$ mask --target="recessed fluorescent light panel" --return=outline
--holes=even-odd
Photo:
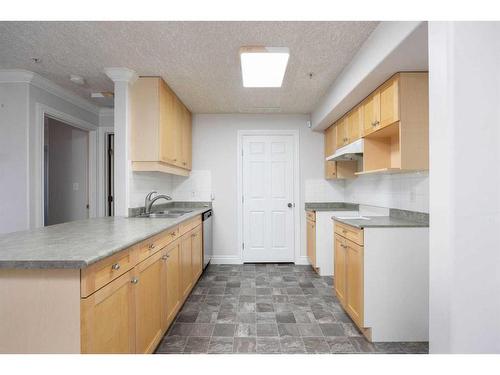
[[[240,56],[242,72],[243,87],[281,87],[285,73],[289,57],[289,49],[285,47],[242,47],[240,50]]]

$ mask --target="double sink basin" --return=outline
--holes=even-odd
[[[176,218],[193,211],[192,209],[173,208],[167,210],[148,213],[143,213],[137,216],[137,217],[146,218]]]

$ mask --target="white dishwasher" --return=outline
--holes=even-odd
[[[359,216],[359,211],[320,211],[315,211],[316,217],[316,263],[319,270],[320,276],[332,276],[334,272],[333,266],[334,262],[334,222],[331,216]]]

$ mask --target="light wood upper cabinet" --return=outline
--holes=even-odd
[[[348,139],[347,126],[346,117],[344,117],[337,122],[335,127],[336,129],[336,147],[337,149],[342,147],[348,144]]]
[[[130,141],[132,164],[132,169],[138,171],[156,171],[181,175],[188,175],[191,168],[191,113],[164,81],[159,77],[140,77],[131,89],[131,137]]]
[[[378,96],[378,123],[372,126],[365,119],[364,138],[363,171],[357,174],[386,172],[387,173],[421,170],[427,170],[429,166],[429,117],[428,94],[428,72],[416,72],[414,73],[398,73],[382,85],[373,95]],[[365,103],[365,116],[372,110],[366,110],[369,105]]]
[[[81,301],[81,349],[82,353],[135,353],[135,340],[136,336],[135,325],[136,321],[135,316],[134,285],[131,283],[133,271],[129,271]]]
[[[336,147],[336,134],[335,123],[325,130],[324,135],[325,149],[324,154],[325,152],[325,158],[335,153]]]
[[[376,130],[376,128],[380,123],[380,92],[375,90],[368,98],[364,100],[362,104],[363,122],[363,135],[366,135]]]
[[[182,147],[181,154],[181,166],[186,169],[191,170],[192,166],[192,116],[189,110],[185,107],[183,107],[182,118],[182,136],[181,143]]]
[[[324,131],[324,144],[325,142],[324,156],[325,158],[335,153],[336,145],[335,147],[336,139],[336,130],[335,125],[332,125]],[[324,160],[325,172],[325,179],[333,179],[337,178],[336,173],[336,162],[332,161],[328,161]]]
[[[399,93],[398,95],[399,79],[400,75],[396,75],[394,78],[383,84],[379,91],[380,91],[380,128],[387,126],[399,121]]]
[[[146,260],[138,264],[135,268],[133,283],[134,284],[136,315],[136,353],[152,353],[162,336],[161,301],[161,291],[162,285],[161,281],[162,265],[162,253],[158,252]]]
[[[357,140],[361,137],[362,129],[362,124],[361,120],[362,120],[361,106],[360,106],[350,111],[346,117],[346,126],[347,140],[347,144],[351,143]]]

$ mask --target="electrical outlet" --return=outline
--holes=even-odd
[[[73,184],[73,191],[78,191],[79,189],[79,183],[75,182]]]

